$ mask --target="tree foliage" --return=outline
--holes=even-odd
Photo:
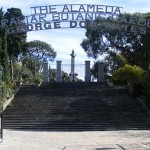
[[[45,42],[39,40],[36,40],[28,42],[28,44],[27,53],[26,53],[29,57],[33,57],[39,60],[42,60],[42,62],[45,58],[51,60],[49,61],[53,61],[54,60],[56,56],[56,52],[54,50],[51,46],[51,45]]]
[[[6,30],[3,30],[0,35],[2,43],[0,47],[0,60],[1,60],[0,64],[2,65],[4,74],[3,75],[4,78],[2,78],[6,81],[8,81],[9,77],[8,61],[7,46],[7,35]]]
[[[91,71],[92,79],[93,80],[98,79],[98,67],[99,63],[104,63],[103,61],[97,60],[99,61],[95,61],[90,71]],[[105,62],[105,67],[104,66],[105,69],[105,73],[106,71],[106,67],[107,67]]]
[[[114,25],[117,24],[117,18],[113,20],[109,18],[99,18],[94,22],[96,23],[96,27],[94,28],[87,26],[86,33],[86,37],[81,44],[81,45],[88,56],[93,58],[97,58],[100,56],[98,55],[107,54],[111,52],[109,51],[120,52],[127,59],[129,64],[134,65],[140,66],[145,69],[149,68],[148,67],[148,52],[150,48],[148,47],[150,47],[148,43],[150,43],[150,32],[146,32],[146,34],[136,34],[130,31],[129,32],[130,26],[125,30],[118,28],[106,28],[104,25],[104,21],[106,25],[107,24],[109,23],[109,24],[113,23]],[[150,16],[149,14],[147,14],[147,18],[149,18]],[[130,15],[128,14],[123,14],[126,15]],[[141,14],[137,14],[135,15],[139,15]]]
[[[33,57],[31,57],[25,56],[27,57],[23,57],[22,61],[22,65],[25,67],[28,67],[31,71],[34,76],[36,76],[36,72],[37,74],[40,70],[42,66],[42,62],[41,62],[37,59]]]
[[[107,72],[111,73],[112,74],[114,70],[116,70],[120,67],[122,67],[129,62],[126,60],[128,59],[124,58],[124,57],[121,53],[117,53],[113,51],[109,51],[108,54],[104,59],[104,61],[107,67]]]
[[[106,55],[103,61],[99,60],[95,61],[91,69],[91,73],[92,77],[93,80],[98,78],[98,65],[99,63],[103,63],[104,65],[104,69],[105,77],[110,76],[112,76],[113,71],[117,70],[118,68],[122,67],[126,64],[128,63],[126,59],[124,58],[122,54],[117,54],[116,52],[110,51],[109,52],[107,56]]]
[[[49,69],[49,73],[51,81],[56,81],[57,70],[55,69]],[[62,82],[70,82],[70,79],[69,74],[63,71],[62,72]]]
[[[35,78],[36,76],[36,74],[39,73],[42,67],[42,64],[45,59],[49,59],[47,60],[52,61],[54,60],[56,56],[56,52],[54,50],[51,46],[51,45],[45,42],[37,40],[33,40],[35,41],[31,41],[27,43],[27,50],[25,54],[23,54],[22,61],[23,66],[27,66],[32,72]]]
[[[148,90],[148,83],[147,72],[142,69],[142,68],[135,65],[133,66],[129,65],[125,65],[125,66],[120,68],[115,71],[114,71],[113,75],[113,79],[117,82],[119,81],[120,83],[120,81],[125,83],[129,86],[130,92],[132,92],[134,96],[140,96],[144,94],[147,97],[149,95]]]
[[[0,64],[3,68],[3,71],[4,75],[3,73],[4,79],[5,81],[9,79],[8,63],[8,59],[7,46],[7,37],[6,28],[0,28]],[[4,13],[1,7],[0,12],[0,20],[3,19],[4,19]]]
[[[17,32],[9,34],[9,36],[7,36],[7,41],[8,51],[10,66],[11,79],[13,79],[13,57],[18,58],[18,57],[20,53],[25,51],[26,49],[26,32]],[[4,18],[9,20],[9,23],[12,18],[17,22],[18,18],[21,20],[23,20],[24,18],[24,17],[21,10],[18,8],[9,8],[11,9],[7,9],[7,11],[4,15]],[[11,26],[11,27],[8,24],[8,28],[10,28],[16,29],[17,27],[17,26],[14,22]]]
[[[115,71],[114,70],[113,77],[114,79],[119,81],[123,81],[135,83],[142,84],[143,76],[145,72],[144,71],[142,68],[135,65],[134,66],[128,65],[127,64],[123,67],[121,67]]]
[[[26,39],[26,32],[16,32],[13,34],[9,34],[8,39],[7,37],[8,43],[8,52],[9,56],[13,56],[12,55],[16,57],[18,57],[19,54],[23,51],[25,51]],[[23,20],[24,18],[24,17],[21,10],[18,8],[9,8],[11,9],[7,9],[7,11],[4,16],[6,19],[11,20],[11,18],[13,18],[17,21],[19,16],[20,20]],[[16,24],[12,24],[13,29],[14,28],[17,28]]]

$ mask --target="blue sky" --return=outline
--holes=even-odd
[[[89,60],[89,59],[84,51],[81,47],[80,45],[82,41],[85,37],[85,29],[79,29],[75,28],[77,29],[58,29],[48,30],[36,31],[28,32],[28,35],[27,40],[29,41],[36,40],[40,40],[48,43],[57,51],[57,55],[56,60],[62,60],[63,65],[64,64],[70,64],[70,54],[73,48],[75,50],[76,56],[76,63],[79,64],[84,64],[85,60]],[[21,9],[24,15],[30,15],[31,11],[30,7],[39,6],[49,5],[70,4],[90,4],[101,5],[118,6],[123,7],[123,12],[132,12],[130,13],[137,12],[150,12],[150,1],[148,0],[0,0],[0,7],[3,7],[4,12],[5,11],[9,8],[13,7]],[[93,61],[91,58],[91,62]]]

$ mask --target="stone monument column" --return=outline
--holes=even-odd
[[[75,56],[76,56],[74,52],[74,51],[73,49],[71,55],[70,53],[71,59],[71,73],[74,73],[75,69]]]
[[[91,82],[91,78],[90,65],[90,61],[85,61],[85,82]]]
[[[61,63],[63,61],[57,61],[57,69],[56,82],[62,82],[62,76]]]
[[[45,83],[49,82],[49,67],[48,63],[46,59],[44,59],[43,64],[43,82]]]
[[[50,64],[49,67],[49,71],[48,69],[49,73],[49,82],[51,82],[50,69],[51,71]]]
[[[105,82],[104,79],[104,63],[99,63],[98,66],[98,77],[97,81],[100,82]]]
[[[71,73],[69,74],[70,76],[70,81],[74,81],[72,82],[76,81],[76,76],[79,75],[75,73],[75,56],[76,56],[74,51],[73,49],[71,55],[70,53],[71,59]]]

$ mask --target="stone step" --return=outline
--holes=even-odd
[[[94,130],[105,129],[105,130],[113,128],[123,129],[130,128],[128,129],[138,128],[143,129],[150,128],[150,116],[146,112],[134,98],[128,95],[128,91],[124,88],[125,89],[106,88],[104,84],[86,83],[76,83],[72,84],[64,83],[66,84],[59,83],[55,83],[47,86],[42,86],[39,88],[35,88],[32,86],[23,86],[17,94],[14,99],[4,112],[4,128],[21,129],[40,129],[63,130]]]
[[[150,126],[149,120],[144,120],[144,118],[142,122],[142,120],[138,120],[134,119],[135,120],[129,119],[119,119],[121,120],[115,119],[109,119],[97,120],[93,118],[94,119],[91,119],[87,120],[87,118],[77,117],[71,118],[67,118],[68,117],[64,118],[60,118],[56,119],[56,118],[54,119],[53,117],[50,121],[50,119],[46,120],[47,119],[43,119],[35,118],[26,120],[28,119],[26,119],[22,120],[24,119],[20,120],[22,119],[18,120],[20,119],[16,120],[17,119],[11,120],[11,118],[8,122],[8,120],[4,121],[3,122],[7,124],[7,123],[9,124],[10,123],[14,124],[19,123],[23,123],[25,122],[33,124],[36,123],[48,122],[51,123],[57,123],[61,125],[62,122],[66,123],[69,122],[71,124],[76,122],[95,123],[100,124],[111,123],[109,124],[114,123],[131,123],[144,124],[142,125],[146,124],[144,125],[149,124]]]
[[[21,126],[19,125],[10,125],[7,127],[6,125],[5,129],[20,129],[31,130],[29,129],[34,130],[40,130],[57,131],[96,131],[107,130],[105,131],[110,130],[108,131],[113,130],[149,130],[150,128],[149,126],[145,126],[144,124],[144,126],[128,125],[115,124],[111,125],[112,124],[105,125],[107,124],[103,125],[93,125],[79,124],[81,125],[76,126],[78,125],[71,126],[65,125],[67,126],[58,126],[42,125],[30,125],[26,126],[22,125]]]
[[[113,123],[118,124],[127,124],[142,125],[146,125],[144,126],[148,125],[148,126],[150,125],[149,122],[141,122],[138,120],[102,120],[98,122],[99,121],[92,119],[94,120],[89,120],[89,121],[84,119],[83,121],[82,118],[74,118],[76,119],[71,118],[67,118],[64,120],[37,120],[39,119],[35,120],[14,120],[4,121],[4,126],[11,125],[9,124],[14,125],[21,124],[19,125],[25,124],[29,125],[36,124],[55,124],[53,125],[57,124],[61,126],[61,125],[65,124],[72,125],[80,123],[84,123],[89,124],[94,123],[98,125],[99,124],[109,124],[109,125]]]
[[[61,126],[62,121],[66,122],[70,122],[70,124],[72,123],[79,122],[94,123],[100,124],[104,124],[109,123],[107,124],[116,123],[123,123],[128,124],[132,123],[137,125],[139,124],[146,125],[150,125],[148,120],[147,123],[145,120],[141,121],[137,120],[112,120],[113,121],[109,120],[95,120],[93,119],[88,121],[82,118],[65,118],[67,119],[57,120],[53,119],[49,120],[40,120],[42,119],[38,120],[40,119],[35,120],[37,119],[27,120],[14,120],[4,121],[4,126],[8,124],[14,124],[14,125],[18,123],[21,124],[21,123],[25,123],[25,122],[29,124],[39,123],[43,123],[47,122],[52,123],[54,124],[58,122],[58,124],[60,124]]]

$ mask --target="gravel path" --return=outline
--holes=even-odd
[[[142,130],[144,131],[139,130],[135,131],[131,130],[115,131],[105,131],[83,132],[61,132],[39,131],[34,131],[12,130],[4,130],[4,136],[3,141],[0,145],[0,150],[150,150],[150,131],[148,130]]]

